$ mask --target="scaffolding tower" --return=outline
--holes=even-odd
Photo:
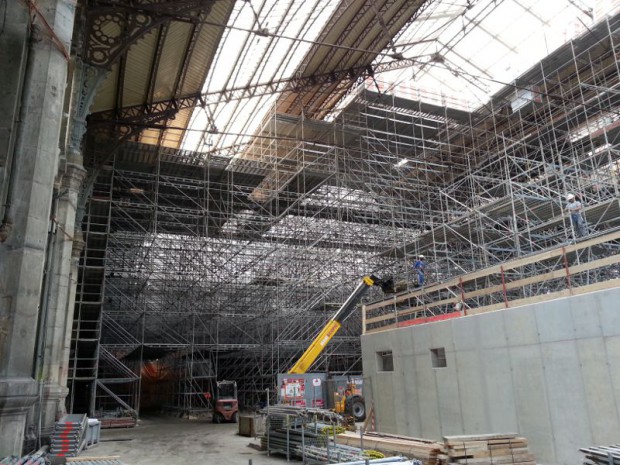
[[[237,380],[241,406],[256,405],[267,388],[274,390],[276,374],[286,372],[364,275],[393,276],[402,291],[413,289],[411,262],[421,253],[427,257],[431,284],[577,240],[565,210],[565,194],[574,192],[583,204],[590,235],[620,228],[620,145],[619,85],[620,17],[609,17],[585,35],[561,47],[473,112],[459,109],[440,96],[417,91],[405,97],[374,91],[375,81],[361,83],[323,121],[271,111],[250,143],[241,150],[191,152],[131,142],[121,146],[100,170],[84,223],[86,248],[81,261],[72,346],[70,411],[121,409],[139,411],[142,373],[146,362],[164,363],[174,381],[165,400],[167,408],[188,412],[209,408],[205,395],[219,378]],[[361,314],[352,316],[314,365],[314,370],[335,373],[361,372]],[[614,273],[596,273],[588,279],[614,279]],[[613,242],[596,257],[618,253]],[[94,159],[105,142],[89,148]],[[374,289],[368,299],[381,298]],[[526,273],[545,272],[531,267]]]

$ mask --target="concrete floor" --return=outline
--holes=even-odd
[[[238,435],[238,424],[214,424],[205,419],[197,420],[188,420],[166,417],[148,417],[141,419],[137,427],[128,429],[107,429],[101,431],[101,442],[84,451],[80,457],[118,455],[124,465],[168,465],[178,463],[233,465],[248,465],[250,459],[253,465],[263,465],[286,464],[286,458],[278,456],[267,456],[266,452],[261,452],[247,445],[251,443],[259,445],[259,440]]]

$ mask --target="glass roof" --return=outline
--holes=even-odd
[[[407,58],[415,58],[418,64],[409,68],[382,74],[377,79],[382,90],[405,97],[417,98],[466,110],[474,110],[487,102],[492,95],[563,44],[587,31],[589,27],[617,8],[612,0],[555,0],[551,1],[531,0],[453,0],[435,2],[401,35],[395,45],[395,51]]]
[[[618,8],[612,0],[438,0],[429,3],[420,16],[399,34],[391,49],[380,55],[377,63],[403,58],[416,60],[414,66],[379,74],[365,84],[399,96],[428,101],[466,110],[474,110],[486,102],[492,94],[513,80],[562,44],[582,33],[590,26]],[[253,88],[258,84],[292,78],[309,49],[340,2],[333,0],[253,0],[236,3],[203,89],[206,94],[232,89]],[[222,100],[195,111],[183,143],[183,149],[202,151],[217,151],[249,143],[264,117],[274,106],[277,94],[262,94],[229,101]]]
[[[235,7],[203,89],[204,93],[217,92],[227,89],[248,87],[292,77],[299,65],[339,2],[320,0],[254,0],[243,2],[236,2]],[[228,102],[223,100],[216,104],[195,111],[183,144],[184,149],[203,151],[215,150],[247,142],[277,98],[277,94],[266,94]]]

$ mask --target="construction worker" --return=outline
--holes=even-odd
[[[425,269],[427,265],[427,264],[424,260],[424,255],[419,255],[417,260],[415,262],[412,267],[413,268],[417,275],[418,280],[418,284],[419,286],[423,286],[425,281]]]
[[[581,202],[577,200],[574,194],[568,194],[566,197],[567,202],[568,202],[566,207],[571,219],[571,221],[576,237],[582,237],[587,236],[588,232],[585,220],[582,213],[583,209],[583,206]]]

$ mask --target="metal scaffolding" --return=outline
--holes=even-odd
[[[161,405],[186,413],[210,407],[204,395],[218,378],[238,381],[241,406],[254,406],[268,388],[274,389],[276,373],[286,372],[365,273],[394,276],[401,291],[414,289],[410,263],[423,252],[430,264],[429,281],[433,283],[575,241],[563,199],[568,192],[579,195],[592,236],[620,227],[620,144],[619,87],[620,17],[605,20],[586,35],[558,49],[473,113],[451,108],[450,102],[419,92],[405,98],[369,90],[375,81],[364,83],[342,101],[338,109],[320,121],[271,111],[250,144],[241,149],[197,153],[135,143],[123,144],[101,169],[84,221],[86,249],[81,261],[72,346],[70,410],[110,410],[111,403],[125,411],[139,411],[144,365],[155,361],[165,366],[171,382]],[[361,372],[361,314],[353,314],[313,367],[333,373]],[[516,271],[526,276],[546,272],[545,264]],[[594,252],[598,258],[617,253],[616,244]],[[588,279],[603,280],[615,277],[612,272],[589,274]],[[103,142],[91,152],[106,151]],[[381,298],[375,289],[368,299]]]

